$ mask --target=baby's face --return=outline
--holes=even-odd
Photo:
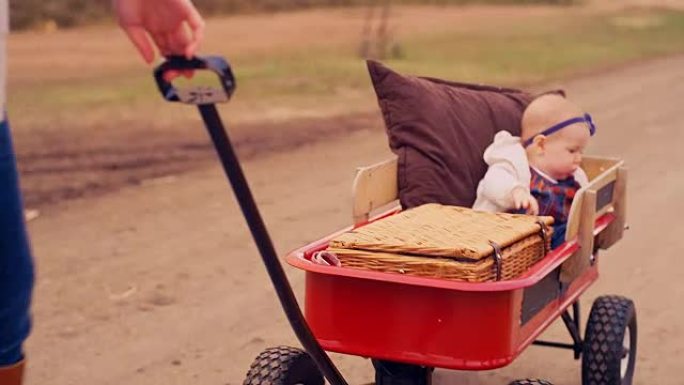
[[[590,136],[589,129],[585,123],[577,123],[564,128],[560,131],[547,137],[547,142],[543,157],[543,171],[547,173],[552,177],[558,180],[564,179],[572,175],[580,165],[582,159],[582,155],[588,143]]]

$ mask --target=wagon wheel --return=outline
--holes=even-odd
[[[280,346],[267,349],[258,355],[250,367],[243,385],[293,385],[297,384],[310,385],[324,385],[324,379],[311,357],[303,350],[286,346]]]
[[[522,380],[516,380],[512,382],[509,383],[509,385],[553,385],[553,384],[547,381],[539,379],[524,379]]]
[[[592,307],[587,324],[582,361],[582,385],[631,385],[634,373],[637,347],[637,321],[634,303],[629,299],[618,296],[603,296],[596,299]]]

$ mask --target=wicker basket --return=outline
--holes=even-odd
[[[549,249],[552,218],[512,214],[480,212],[465,208],[435,204],[427,204],[374,222],[338,236],[331,241],[328,250],[336,255],[344,267],[475,282],[480,282],[514,278],[523,273],[544,256]]]

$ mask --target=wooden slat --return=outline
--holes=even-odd
[[[613,214],[615,215],[615,219],[598,237],[598,246],[602,249],[607,249],[621,239],[624,232],[626,221],[626,202],[627,168],[622,166],[617,169],[617,177],[615,187],[613,194],[614,203],[613,204]]]
[[[582,168],[585,172],[590,180],[594,179],[609,169],[622,162],[622,160],[615,158],[606,157],[588,156],[583,156],[582,163]]]
[[[579,220],[579,224],[577,236],[580,249],[562,265],[560,278],[562,282],[569,283],[581,274],[590,264],[590,259],[593,252],[594,240],[594,225],[596,217],[596,191],[589,188],[583,195]]]
[[[584,157],[582,164],[582,168],[586,172],[589,179],[589,184],[578,191],[573,201],[568,218],[568,222],[566,234],[566,240],[571,240],[578,234],[583,204],[583,197],[587,191],[594,191],[596,194],[600,189],[617,180],[618,173],[618,169],[624,165],[623,161],[612,158]],[[614,205],[616,197],[614,193],[612,202],[604,207],[596,214],[601,215],[606,212],[614,210]]]
[[[360,167],[357,170],[352,189],[353,203],[353,218],[355,225],[367,221],[372,211],[395,201],[398,199],[397,175],[397,158],[395,157],[367,167]]]
[[[627,172],[623,161],[609,158],[588,157],[583,160],[582,166],[590,180],[589,184],[578,191],[571,207],[566,234],[566,241],[577,237],[580,248],[575,254],[563,264],[561,271],[561,281],[568,283],[578,276],[589,266],[594,250],[594,241],[601,248],[609,247],[622,237],[626,211],[625,201]],[[615,221],[594,240],[594,226],[596,218],[611,211],[616,217]],[[597,210],[597,195],[604,187],[613,189],[612,194],[612,200]]]

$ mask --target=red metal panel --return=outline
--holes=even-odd
[[[519,320],[520,290],[496,292],[462,292],[441,288],[409,286],[398,283],[373,281],[349,277],[339,277],[307,272],[305,311],[306,317],[316,337],[326,350],[344,353],[438,367],[461,369],[488,369],[503,366],[510,362],[517,348],[514,334]]]

